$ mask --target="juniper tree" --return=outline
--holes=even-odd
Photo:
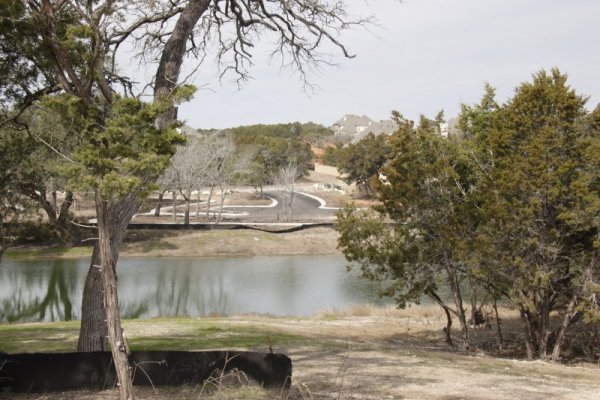
[[[375,214],[348,208],[338,215],[339,245],[348,260],[359,262],[365,277],[389,283],[383,294],[394,298],[400,307],[404,307],[410,302],[419,302],[422,295],[428,295],[443,308],[447,316],[446,341],[452,343],[450,332],[453,314],[459,319],[464,347],[469,347],[469,333],[460,283],[470,274],[465,258],[469,240],[473,233],[473,218],[474,208],[470,198],[472,187],[472,165],[461,149],[459,142],[441,137],[437,125],[422,117],[419,127],[414,128],[413,123],[396,114],[395,118],[400,128],[390,139],[390,147],[393,157],[380,169],[386,180],[374,178],[372,182],[377,199],[383,203],[375,208]],[[440,285],[448,285],[452,294],[452,305],[444,301],[438,294]]]
[[[509,297],[519,311],[523,327],[528,358],[548,356],[548,350],[555,338],[550,322],[550,314],[554,311],[572,308],[579,298],[586,270],[594,258],[593,243],[596,230],[582,218],[582,203],[598,197],[590,177],[590,160],[585,152],[599,140],[596,132],[585,137],[577,127],[578,122],[586,113],[584,106],[586,100],[566,84],[567,76],[554,69],[549,73],[542,71],[534,75],[532,83],[524,83],[518,87],[513,98],[497,112],[492,125],[483,130],[485,136],[480,138],[488,157],[488,169],[480,187],[485,226],[480,235],[491,250],[490,255],[496,259],[494,270],[506,281],[510,282]],[[572,310],[567,312],[569,320],[573,315]],[[555,358],[560,351],[560,345],[556,350]]]

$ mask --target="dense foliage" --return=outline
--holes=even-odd
[[[367,195],[371,195],[373,191],[371,184],[371,179],[378,175],[379,169],[392,157],[392,150],[388,143],[389,136],[384,134],[378,135],[369,133],[366,137],[356,143],[352,143],[342,147],[330,147],[325,151],[324,158],[325,163],[336,166],[346,182],[350,184],[354,183],[360,187]]]
[[[280,169],[292,162],[300,168],[300,176],[305,176],[313,160],[313,154],[311,150],[311,144],[315,144],[324,139],[331,137],[333,133],[330,129],[314,123],[300,123],[299,122],[284,124],[243,126],[230,129],[233,138],[239,149],[253,154],[251,167],[248,176],[248,183],[257,187],[274,183]]]
[[[400,129],[390,140],[393,157],[380,169],[386,180],[374,180],[374,190],[382,205],[373,214],[347,207],[339,216],[340,246],[350,261],[358,261],[366,277],[387,282],[388,288],[383,294],[393,296],[402,307],[426,294],[434,298],[446,311],[450,328],[450,314],[458,317],[465,347],[471,343],[462,286],[470,284],[471,323],[476,325],[483,299],[494,303],[499,297],[510,301],[520,313],[525,348],[529,357],[559,359],[570,327],[584,318],[597,318],[600,274],[599,253],[600,204],[598,111],[589,114],[584,108],[586,100],[567,85],[565,75],[554,70],[535,74],[532,82],[519,85],[513,98],[504,105],[495,103],[493,89],[488,86],[480,104],[463,107],[461,117],[462,139],[441,137],[423,117],[418,128],[396,114]],[[442,302],[436,291],[441,282],[451,289],[453,307]],[[557,312],[561,314],[558,323],[551,323],[551,316]],[[485,294],[478,300],[476,292]]]

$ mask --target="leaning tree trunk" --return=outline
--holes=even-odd
[[[435,291],[431,290],[426,290],[428,291],[424,292],[437,302],[444,311],[446,315],[447,323],[443,330],[445,337],[445,342],[450,346],[454,346],[451,336],[451,328],[452,324],[451,309],[446,305]]]
[[[103,302],[103,285],[99,267],[101,263],[98,242],[94,249],[84,288],[82,299],[82,306],[81,323],[78,347],[78,351],[86,352],[103,351],[108,350],[107,342],[108,334],[106,323],[106,317]],[[110,205],[108,209],[109,218],[108,223],[110,227],[111,235],[110,239],[113,258],[116,266],[119,255],[119,248],[125,234],[129,222],[141,204],[140,200],[131,195]]]
[[[163,50],[156,76],[154,99],[159,99],[170,95],[177,84],[181,67],[186,50],[186,44],[196,23],[208,8],[211,0],[195,0],[187,3],[176,24]],[[100,280],[92,277],[87,280],[84,289],[82,305],[82,315],[79,346],[80,351],[102,351],[102,346],[95,338],[106,335],[105,311],[102,307],[103,287]],[[133,196],[129,196],[124,199],[114,203],[108,208],[108,220],[110,235],[110,246],[115,266],[118,259],[120,245],[124,236],[127,226],[140,205],[140,201]],[[176,120],[176,108],[172,112],[166,113],[157,120],[156,127],[160,129],[165,127]],[[95,251],[93,255],[88,276],[96,273],[94,265],[100,265],[99,251]],[[105,327],[100,334],[98,329],[103,323]],[[147,177],[149,183],[157,177]],[[98,318],[102,318],[99,322]]]
[[[158,197],[156,206],[154,214],[155,219],[156,218],[160,217],[160,214],[163,201],[164,193],[165,195],[166,190],[161,190]]]
[[[116,267],[116,261],[113,256],[111,236],[111,227],[108,216],[108,208],[107,203],[97,188],[96,191],[96,206],[98,233],[98,239],[100,258],[101,262],[100,267],[104,292],[103,301],[106,317],[110,347],[117,376],[120,398],[124,400],[134,398],[130,367],[128,361],[129,349],[123,333],[119,312]]]
[[[110,207],[105,204],[97,210],[99,233],[98,251],[94,252],[89,274],[95,274],[96,265],[103,267],[101,280],[90,278],[90,284],[85,286],[82,304],[82,316],[80,336],[80,343],[82,350],[101,349],[102,345],[96,339],[105,333],[98,333],[98,324],[103,324],[105,319],[109,321],[108,334],[115,346],[112,350],[115,363],[118,367],[119,381],[125,383],[119,388],[122,399],[134,398],[132,388],[127,384],[129,371],[123,368],[123,359],[126,353],[126,343],[123,338],[118,311],[118,300],[116,290],[116,268],[121,242],[128,224],[140,205],[140,201],[131,195],[126,198],[115,202]],[[193,0],[188,2],[180,15],[164,48],[156,75],[154,96],[155,100],[169,96],[177,84],[180,70],[186,50],[186,45],[194,27],[202,15],[208,8],[211,0]],[[156,124],[157,129],[164,128],[176,120],[178,109],[174,108],[157,119]],[[108,302],[99,302],[97,298],[103,298],[103,288],[108,288],[107,293]],[[101,322],[96,321],[99,315],[103,315],[109,313]],[[149,176],[145,179],[151,183],[157,177]],[[96,323],[90,323],[94,318]]]
[[[556,362],[560,360],[560,356],[562,348],[565,338],[566,332],[568,328],[571,324],[577,312],[576,308],[578,304],[579,296],[578,294],[574,294],[571,299],[568,305],[560,326],[558,330],[551,358]]]

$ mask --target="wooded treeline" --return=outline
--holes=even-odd
[[[417,126],[397,112],[393,115],[400,128],[394,135],[385,138],[389,151],[386,159],[371,177],[370,183],[381,205],[369,211],[348,207],[338,214],[339,245],[348,260],[359,263],[365,277],[385,283],[384,295],[394,297],[401,308],[427,295],[440,305],[447,314],[446,340],[452,344],[450,330],[453,320],[458,320],[462,345],[467,349],[471,344],[470,329],[475,325],[498,319],[497,303],[509,303],[520,315],[524,351],[529,359],[537,358],[558,360],[575,333],[586,332],[588,356],[597,360],[600,356],[600,157],[600,106],[590,113],[585,109],[586,98],[567,85],[567,76],[556,70],[536,73],[531,81],[520,85],[512,98],[502,105],[496,102],[493,87],[487,86],[479,104],[462,106],[459,123],[460,134],[446,138],[440,135],[439,125],[423,116]],[[441,286],[451,289],[452,299],[445,302],[438,293]],[[497,324],[498,346],[503,347],[501,324]]]

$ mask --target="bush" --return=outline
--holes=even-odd
[[[46,223],[27,221],[16,224],[11,224],[10,231],[14,239],[13,244],[49,243],[55,241],[54,233],[50,226]]]

